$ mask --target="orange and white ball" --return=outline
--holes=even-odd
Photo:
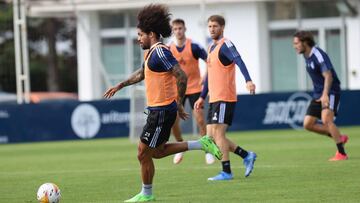
[[[60,190],[58,186],[53,183],[43,183],[39,188],[37,194],[37,200],[41,203],[59,203],[61,196]]]

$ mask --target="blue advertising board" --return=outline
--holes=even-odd
[[[129,122],[129,100],[112,100],[108,101],[103,101],[83,102],[71,101],[50,103],[30,104],[19,105],[9,104],[0,106],[0,142],[4,143],[9,142],[21,142],[38,141],[61,140],[98,138],[128,136],[129,130],[128,124]]]
[[[129,132],[130,102],[126,100],[106,100],[87,102],[70,101],[62,102],[18,105],[14,104],[6,104],[0,105],[0,143],[8,143],[57,140],[85,139],[129,136]],[[278,129],[294,128],[295,129],[302,129],[302,124],[308,105],[311,100],[311,95],[306,92],[296,92],[294,93],[273,93],[253,95],[239,95],[232,125],[229,129],[230,131],[249,130]],[[341,126],[352,125],[360,125],[360,91],[343,91],[341,95],[339,113],[335,121],[337,125]],[[183,132],[187,133],[191,132],[191,121],[187,121],[182,123]],[[192,110],[187,106],[187,112]],[[208,114],[205,110],[204,115]]]
[[[276,93],[252,95],[244,95],[238,96],[238,101],[236,105],[236,110],[232,126],[228,129],[233,131],[244,130],[271,129],[283,129],[287,128],[302,129],[303,119],[306,113],[308,105],[312,98],[311,93],[305,92],[297,92],[293,93]],[[353,125],[360,125],[360,117],[359,119],[360,111],[360,91],[342,91],[339,108],[338,115],[335,121],[336,124],[340,126]]]

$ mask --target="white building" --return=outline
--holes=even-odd
[[[306,73],[305,67],[301,56],[297,56],[292,47],[292,35],[298,29],[304,29],[313,31],[319,46],[329,54],[342,83],[343,89],[360,89],[360,0],[277,0],[171,0],[165,1],[128,0],[29,0],[28,15],[33,17],[46,16],[77,16],[77,36],[79,99],[84,100],[99,99],[107,87],[127,77],[141,65],[142,53],[137,43],[136,22],[137,10],[149,3],[168,3],[174,18],[181,18],[185,20],[187,27],[187,36],[193,39],[206,47],[209,40],[206,23],[208,16],[215,14],[223,15],[226,19],[225,36],[234,43],[248,68],[253,80],[257,86],[257,92],[271,92],[305,90],[311,89],[311,85]],[[245,87],[241,73],[237,70],[237,85],[238,93],[245,93]],[[118,95],[122,97],[129,97],[129,89]]]

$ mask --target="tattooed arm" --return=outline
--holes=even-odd
[[[116,92],[120,90],[124,87],[134,84],[135,84],[143,80],[144,78],[144,68],[141,68],[136,71],[126,80],[119,83],[113,87],[109,88],[104,94],[103,97],[108,99],[112,97]]]
[[[177,102],[180,103],[181,103],[185,96],[186,89],[187,85],[187,77],[183,70],[182,70],[178,64],[176,64],[172,69],[172,73],[176,79],[177,85],[178,94],[178,98]]]
[[[177,84],[178,96],[177,100],[179,117],[184,120],[188,118],[189,116],[189,114],[185,112],[182,104],[183,98],[184,100],[187,84],[187,77],[183,70],[182,70],[178,64],[176,64],[172,69],[171,71],[174,76],[176,79]]]

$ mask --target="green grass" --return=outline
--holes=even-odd
[[[235,179],[227,182],[208,182],[207,178],[219,172],[221,164],[206,165],[204,161],[204,153],[197,151],[192,151],[185,154],[183,162],[179,165],[172,165],[172,156],[155,161],[156,169],[154,184],[154,193],[158,202],[179,202],[183,203],[218,202],[360,202],[360,127],[349,127],[340,129],[351,137],[346,147],[350,160],[341,162],[327,162],[328,158],[334,155],[336,148],[332,141],[328,138],[304,131],[285,130],[242,132],[228,134],[231,139],[245,148],[256,152],[258,157],[253,174],[248,178],[244,178],[244,170],[241,158],[231,155],[232,167]],[[96,140],[0,145],[0,203],[25,203],[36,202],[36,191],[41,184],[47,182],[54,182],[60,187],[62,195],[62,203],[110,203],[121,202],[140,192],[141,182],[136,154],[136,144],[130,144],[127,138],[121,138]]]

